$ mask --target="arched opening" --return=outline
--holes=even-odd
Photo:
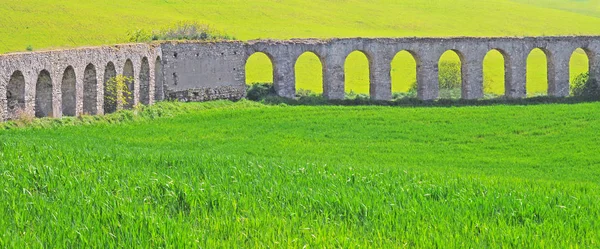
[[[439,98],[444,99],[457,99],[461,98],[462,80],[462,76],[461,69],[462,71],[461,57],[456,51],[452,50],[448,50],[441,56],[438,62],[438,66],[439,94]]]
[[[25,81],[24,76],[21,71],[15,71],[11,76],[7,88],[6,96],[7,102],[7,119],[11,120],[18,118],[21,114],[25,112]]]
[[[111,91],[109,86],[108,88],[108,85],[109,81],[116,76],[116,72],[115,65],[111,62],[110,62],[105,66],[104,79],[104,113],[106,114],[115,112],[117,109],[116,100],[117,96],[115,91]]]
[[[75,116],[77,107],[76,100],[76,78],[75,71],[72,66],[68,66],[64,71],[62,80],[61,84],[62,100],[62,114],[65,116]]]
[[[155,63],[155,101],[162,101],[164,98],[164,90],[163,71],[162,67],[161,58],[157,57]]]
[[[97,114],[98,105],[97,101],[98,97],[98,88],[96,70],[94,64],[88,64],[84,70],[83,95],[83,110],[84,114],[94,115]]]
[[[50,74],[47,70],[43,70],[39,73],[36,85],[35,108],[35,116],[39,118],[44,117],[48,117],[53,116],[53,87],[52,80]]]
[[[297,95],[307,95],[311,93],[319,93],[319,94],[323,92],[323,67],[322,63],[320,59],[315,53],[311,52],[306,52],[297,58],[295,65],[296,87],[297,91]]]
[[[144,57],[142,60],[139,78],[140,78],[140,103],[146,105],[150,104],[150,68],[148,58]]]
[[[246,85],[250,85],[260,83],[266,83],[273,84],[274,67],[271,58],[266,54],[262,52],[257,52],[248,57],[245,66]]]
[[[548,94],[548,67],[547,52],[539,48],[534,48],[529,54],[527,59],[526,76],[526,92],[528,97],[544,96]]]
[[[489,51],[484,58],[483,63],[483,88],[484,94],[486,98],[491,98],[500,97],[505,95],[505,83],[506,68],[505,63],[506,59],[502,52],[496,49],[494,49]]]
[[[351,97],[358,95],[368,95],[370,92],[370,61],[366,53],[362,51],[356,50],[349,54],[346,58],[344,66],[345,83],[344,86],[345,92]]]
[[[123,75],[131,80],[126,81],[127,91],[123,93],[126,103],[124,107],[125,109],[129,109],[133,108],[134,104],[135,84],[134,77],[135,73],[134,72],[134,68],[133,64],[131,60],[127,59],[124,66],[123,71]]]
[[[583,96],[591,92],[590,91],[592,86],[588,84],[590,65],[589,61],[589,57],[586,51],[582,48],[578,48],[572,53],[569,64],[570,80],[570,94],[574,96]]]
[[[417,73],[416,69],[417,67],[417,63],[415,57],[411,52],[405,50],[401,51],[395,55],[391,63],[391,72],[390,72],[392,88],[392,93],[393,99],[396,99],[408,97],[417,97],[417,84],[416,79]]]

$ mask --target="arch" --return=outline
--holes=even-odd
[[[543,96],[548,94],[548,68],[549,59],[548,61],[549,51],[543,48],[533,48],[529,53],[527,58],[526,73],[526,93],[527,97]]]
[[[129,109],[133,108],[135,99],[134,100],[135,90],[135,82],[134,77],[135,73],[133,63],[130,59],[127,59],[124,65],[123,70],[123,76],[124,76],[131,79],[126,82],[127,90],[127,91],[123,93],[123,97],[125,98],[125,104],[124,108]]]
[[[272,57],[268,54],[264,52],[255,52],[247,58],[245,68],[246,84],[250,85],[258,83],[268,83],[272,84],[274,81],[274,65]]]
[[[49,117],[53,116],[53,85],[52,80],[50,74],[47,70],[43,70],[39,73],[36,84],[35,107],[35,116],[39,118],[44,117]]]
[[[357,94],[370,94],[371,76],[370,67],[371,69],[371,60],[366,52],[360,50],[356,50],[347,55],[344,64],[344,74],[345,76],[344,89],[346,93]]]
[[[164,98],[164,87],[163,72],[161,58],[157,56],[155,63],[155,72],[154,70],[155,76],[155,101],[162,101]]]
[[[576,48],[571,54],[569,62],[570,88],[570,95],[583,95],[585,90],[584,89],[589,78],[590,66],[590,58],[591,58],[589,50],[582,48]]]
[[[417,97],[417,57],[415,53],[411,51],[406,50],[402,50],[395,54],[395,55],[391,62],[391,69],[390,74],[393,99],[408,97]]]
[[[83,110],[84,114],[94,115],[98,113],[98,84],[97,80],[96,69],[93,64],[88,64],[84,70],[83,87]]]
[[[462,55],[459,51],[455,50],[448,50],[440,56],[438,62],[438,66],[439,94],[439,98],[444,99],[456,99],[461,98],[462,92],[463,79],[462,70],[463,66],[462,64],[464,60]]]
[[[506,78],[507,74],[507,70],[510,66],[506,64],[509,62],[506,54],[503,50],[494,48],[488,51],[485,56],[483,62],[483,90],[486,97],[489,98],[504,96],[507,88],[506,86],[507,82]]]
[[[7,106],[7,119],[11,120],[19,117],[19,115],[26,113],[25,90],[25,79],[23,73],[20,71],[15,71],[11,76],[8,83],[6,91]]]
[[[142,59],[139,77],[140,81],[140,87],[139,91],[140,97],[140,103],[145,105],[149,105],[150,103],[150,69],[149,62],[147,57],[143,57]]]
[[[75,116],[77,107],[76,101],[77,97],[76,86],[76,77],[74,68],[72,66],[68,66],[64,71],[62,80],[61,84],[62,108],[62,114],[65,116]]]
[[[296,60],[294,67],[296,79],[295,85],[297,89],[315,93],[323,93],[323,80],[324,70],[323,63],[320,57],[315,53],[311,51],[307,51],[300,55]]]
[[[108,62],[105,68],[104,77],[104,113],[106,114],[114,112],[117,110],[116,99],[117,95],[115,91],[112,91],[110,87],[108,87],[108,85],[109,81],[117,75],[114,63],[112,62]]]

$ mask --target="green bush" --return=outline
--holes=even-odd
[[[589,79],[589,73],[582,73],[576,77],[572,84],[571,91],[571,95],[577,97],[596,97],[600,96],[600,90],[598,86],[597,81],[593,79]]]
[[[247,96],[246,98],[253,101],[260,101],[272,95],[276,95],[276,92],[274,87],[272,83],[255,83],[251,85],[250,85],[247,90]]]
[[[131,42],[147,42],[159,40],[235,40],[235,37],[233,37],[215,29],[208,25],[194,22],[180,22],[160,30],[150,31],[140,29],[128,32],[128,40]]]
[[[440,89],[460,89],[462,84],[461,77],[461,69],[459,63],[453,62],[440,62],[439,67],[439,85]]]

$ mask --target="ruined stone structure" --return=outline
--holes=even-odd
[[[438,61],[443,53],[450,50],[456,52],[460,56],[462,75],[462,99],[477,99],[483,97],[483,59],[490,50],[498,50],[505,58],[505,96],[513,98],[526,97],[526,61],[530,51],[538,47],[546,54],[548,63],[548,95],[562,97],[569,95],[569,63],[572,52],[581,47],[588,55],[590,78],[596,79],[600,73],[600,37],[580,37],[481,38],[431,38],[365,39],[361,38],[317,40],[310,39],[279,41],[264,40],[245,42],[168,42],[152,44],[134,44],[42,52],[8,54],[0,56],[0,120],[13,119],[23,114],[39,117],[51,117],[72,116],[83,114],[100,114],[115,111],[118,107],[105,105],[105,84],[112,76],[121,75],[133,77],[134,81],[127,85],[134,96],[123,108],[129,108],[137,104],[151,104],[166,98],[187,101],[202,101],[218,99],[236,100],[245,97],[245,62],[253,53],[264,53],[270,58],[273,65],[273,79],[277,93],[281,96],[291,98],[295,96],[295,65],[297,58],[304,53],[311,52],[318,56],[322,62],[324,96],[330,99],[340,99],[344,97],[344,61],[352,51],[362,51],[369,59],[370,83],[370,95],[375,100],[391,100],[391,62],[396,54],[407,50],[415,59],[417,66],[418,97],[424,100],[435,100],[438,96]]]

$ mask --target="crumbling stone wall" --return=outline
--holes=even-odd
[[[574,50],[581,47],[588,54],[590,69],[590,78],[597,79],[600,75],[600,37],[588,36],[568,36],[563,37],[483,38],[460,37],[456,38],[360,38],[319,40],[315,39],[299,39],[282,41],[264,40],[245,42],[169,42],[149,44],[132,44],[42,52],[20,53],[0,55],[0,120],[13,119],[20,115],[60,117],[64,115],[99,114],[113,111],[117,108],[105,105],[105,81],[118,74],[128,74],[135,79],[129,86],[132,91],[132,101],[127,107],[140,103],[151,104],[165,98],[186,101],[202,101],[218,99],[236,100],[245,97],[245,63],[253,53],[261,52],[267,55],[273,63],[274,85],[279,96],[293,98],[296,93],[294,65],[299,56],[310,51],[320,58],[323,68],[324,96],[330,99],[344,99],[344,65],[346,57],[354,51],[362,51],[369,59],[370,82],[370,96],[376,100],[391,100],[391,61],[398,52],[407,51],[413,56],[416,62],[418,97],[424,100],[438,99],[438,62],[442,54],[449,50],[455,51],[461,59],[462,89],[462,99],[478,99],[483,97],[483,59],[490,50],[498,50],[505,58],[505,96],[513,98],[522,98],[526,96],[526,61],[530,51],[538,47],[546,53],[548,62],[548,95],[562,97],[569,95],[569,61]]]
[[[248,56],[259,51],[268,55],[274,66],[274,85],[279,95],[286,97],[295,97],[295,84],[294,65],[298,57],[306,52],[312,52],[320,58],[323,65],[324,96],[330,99],[342,99],[344,95],[344,63],[347,56],[354,51],[362,51],[369,59],[370,83],[370,97],[376,100],[391,100],[391,63],[395,55],[403,50],[412,54],[417,64],[417,77],[418,97],[425,100],[433,100],[438,98],[438,62],[444,52],[451,50],[459,54],[462,66],[462,99],[478,99],[483,97],[483,59],[488,52],[495,49],[503,54],[505,61],[505,95],[514,98],[522,98],[526,96],[526,62],[530,51],[538,47],[546,53],[548,62],[548,95],[562,97],[569,95],[569,63],[572,53],[578,48],[584,49],[588,55],[590,67],[590,78],[599,78],[600,63],[597,55],[600,51],[600,37],[582,36],[568,36],[563,37],[490,38],[472,38],[468,37],[450,38],[400,38],[396,39],[382,38],[367,39],[363,38],[318,40],[311,39],[280,41],[261,40],[248,42],[246,47]]]

